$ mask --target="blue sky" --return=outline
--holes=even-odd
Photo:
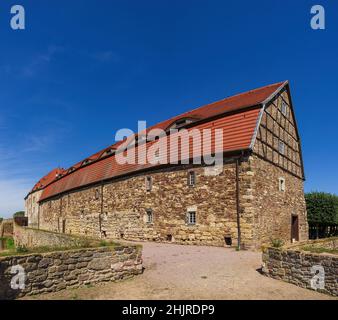
[[[154,1],[112,1],[18,0],[17,2],[2,0],[0,6],[0,205],[0,216],[8,216],[23,207],[23,197],[37,180],[51,169],[58,166],[67,167],[114,142],[114,133],[121,128],[136,129],[138,120],[145,120],[150,125],[185,111],[245,90],[284,80],[290,80],[294,104],[302,142],[306,178],[305,191],[317,190],[338,193],[337,147],[338,85],[338,4],[336,0],[318,1],[240,1],[160,0]],[[14,31],[10,28],[10,6],[21,3],[26,9],[26,30]],[[310,7],[315,4],[322,4],[326,11],[326,30],[312,30],[310,26]]]

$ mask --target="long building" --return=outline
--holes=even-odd
[[[276,239],[286,242],[308,239],[308,228],[303,188],[304,172],[300,142],[288,80],[242,93],[189,111],[151,127],[140,133],[106,148],[83,160],[68,169],[55,169],[39,181],[26,198],[26,212],[30,226],[53,231],[109,239],[144,240],[207,245],[228,246],[240,244],[241,248],[257,248]],[[202,132],[211,131],[211,144],[210,157],[222,154],[223,166],[214,166],[204,160],[205,150],[193,142],[193,132]],[[121,163],[119,156],[135,151],[136,162]],[[152,150],[155,161],[140,162],[141,155]],[[163,143],[168,149],[166,155],[156,149],[156,144]],[[154,129],[160,129],[165,135],[152,137]],[[178,162],[167,161],[171,155],[176,155]],[[174,140],[180,141],[176,150],[170,143]],[[189,134],[189,139],[185,140],[179,135],[183,132]],[[195,164],[196,155],[202,157],[202,162]],[[216,132],[222,132],[222,140],[218,140]],[[128,145],[128,149],[120,149],[123,144]]]

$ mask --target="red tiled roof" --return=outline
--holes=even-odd
[[[62,174],[66,171],[62,168],[55,168],[37,182],[34,186],[30,193],[33,192],[40,190],[44,188],[49,184],[56,179],[57,176]]]
[[[281,82],[267,86],[240,94],[206,105],[160,123],[147,129],[147,133],[150,129],[159,128],[165,130],[178,119],[187,118],[192,118],[200,120],[206,120],[215,116],[224,114],[222,118],[201,122],[199,121],[188,130],[197,129],[211,129],[213,133],[215,129],[223,129],[223,152],[242,150],[249,149],[257,123],[261,104],[264,102],[280,88],[286,83]],[[107,148],[86,159],[90,160],[87,165],[82,166],[84,160],[71,167],[74,171],[65,171],[64,176],[50,184],[45,188],[41,197],[40,201],[64,192],[94,183],[146,169],[155,166],[149,163],[145,164],[118,164],[115,155],[100,159],[103,153],[110,148],[115,148],[123,142],[119,142],[114,145]],[[148,142],[146,146],[147,150],[154,142]],[[175,152],[168,147],[168,154]],[[173,136],[169,134],[168,141]],[[190,155],[192,155],[192,148],[190,148]],[[183,160],[180,153],[179,159]],[[253,106],[258,106],[252,110]],[[140,147],[135,146],[136,150]]]

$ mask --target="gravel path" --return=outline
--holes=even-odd
[[[332,297],[309,290],[300,288],[294,285],[271,279],[260,274],[257,270],[261,265],[261,253],[246,251],[238,252],[232,249],[213,247],[175,245],[171,244],[143,243],[143,257],[145,269],[144,273],[136,278],[117,283],[108,283],[76,289],[70,289],[59,292],[33,297],[35,299],[330,299]]]

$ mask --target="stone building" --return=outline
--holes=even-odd
[[[25,198],[25,216],[28,217],[28,226],[32,228],[39,228],[39,210],[40,212],[39,204],[39,200],[42,194],[43,189],[49,184],[55,180],[59,175],[65,171],[61,168],[56,168],[43,177],[37,182],[29,193]]]
[[[190,111],[149,128],[144,132],[149,133],[155,128],[165,130],[167,135],[145,140],[140,133],[134,136],[130,148],[137,152],[143,147],[148,150],[162,139],[173,139],[172,128],[191,132],[195,129],[211,129],[214,154],[217,146],[221,148],[223,167],[211,166],[204,161],[200,164],[193,163],[191,149],[197,148],[189,138],[187,145],[181,141],[177,164],[161,162],[164,156],[154,153],[158,163],[119,164],[117,158],[121,151],[118,147],[126,141],[119,142],[101,151],[58,174],[54,180],[43,186],[41,193],[35,200],[40,213],[34,221],[41,229],[111,239],[162,241],[189,244],[227,246],[240,244],[243,248],[257,248],[277,238],[288,242],[308,239],[308,227],[303,189],[304,173],[300,141],[288,81],[245,92]],[[220,129],[223,134],[222,144],[217,143],[215,129]],[[184,161],[183,153],[188,155],[189,161]],[[188,154],[183,152],[183,148],[189,148]],[[169,154],[174,152],[170,145]],[[34,192],[26,200],[30,200]]]

